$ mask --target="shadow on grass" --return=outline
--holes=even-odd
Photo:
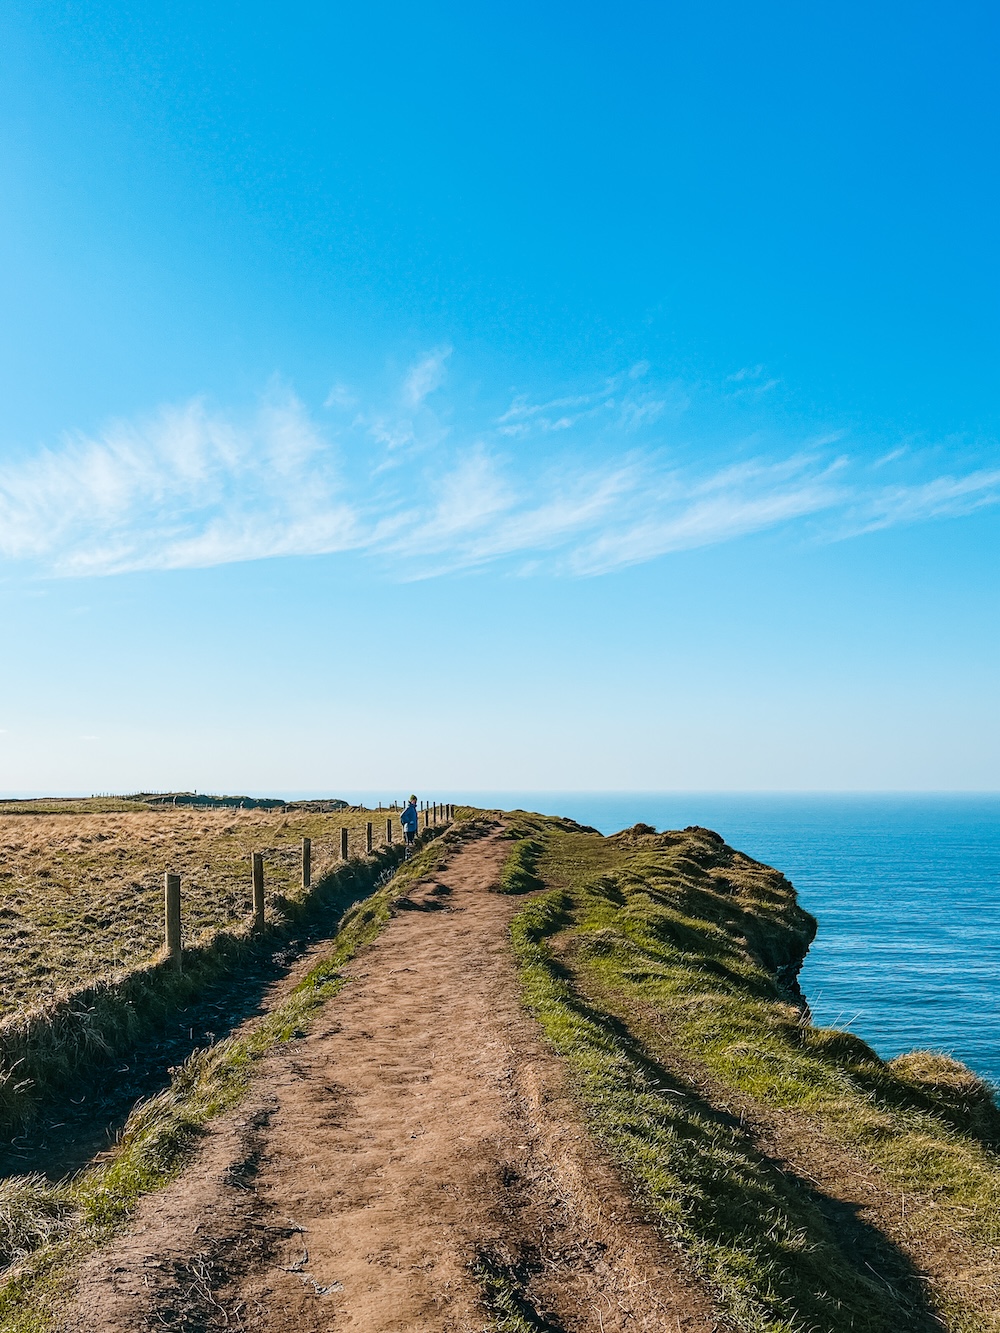
[[[483,1303],[491,1316],[493,1333],[566,1333],[562,1326],[537,1308],[526,1292],[535,1268],[540,1270],[543,1266],[540,1260],[535,1267],[523,1259],[514,1260],[496,1244],[478,1247],[471,1271],[481,1290]]]
[[[769,1157],[755,1145],[739,1118],[707,1101],[699,1090],[659,1063],[619,1017],[603,1010],[579,992],[572,971],[542,948],[532,966],[544,968],[554,983],[537,1012],[569,1059],[595,1132],[612,1152],[654,1213],[662,1217],[671,1233],[679,1223],[682,1241],[712,1285],[725,1293],[730,1314],[757,1327],[774,1322],[831,1333],[849,1328],[861,1333],[939,1333],[943,1323],[929,1300],[923,1279],[904,1252],[860,1215],[861,1204],[834,1198],[780,1160]]]

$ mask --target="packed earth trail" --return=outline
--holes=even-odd
[[[503,1327],[586,1333],[711,1333],[723,1325],[682,1259],[636,1211],[620,1181],[585,1129],[565,1086],[562,1069],[522,1007],[507,927],[520,902],[494,892],[509,844],[500,821],[479,821],[475,827],[453,829],[434,873],[409,889],[382,935],[345,969],[351,981],[325,1008],[309,1035],[287,1044],[265,1062],[242,1106],[216,1123],[183,1176],[141,1204],[130,1231],[85,1262],[64,1333],[239,1329],[259,1333],[418,1330],[464,1333],[492,1326],[490,1310],[505,1312]]]

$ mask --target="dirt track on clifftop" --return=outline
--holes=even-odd
[[[87,1261],[64,1330],[244,1330],[256,1333],[415,1330],[479,1331],[490,1324],[483,1291],[512,1291],[526,1328],[602,1333],[646,1330],[709,1333],[717,1327],[710,1302],[669,1248],[631,1206],[618,1179],[588,1137],[565,1090],[561,1068],[522,1009],[507,927],[520,902],[491,892],[509,846],[496,824],[462,840],[458,831],[435,875],[412,888],[383,934],[346,969],[352,981],[323,1010],[311,1033],[268,1058],[239,1110],[216,1123],[193,1163],[175,1183],[144,1201],[128,1234]]]

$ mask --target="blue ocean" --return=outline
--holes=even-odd
[[[947,1051],[1000,1087],[1000,796],[902,795],[768,795],[479,792],[448,796],[500,807],[519,807],[572,817],[607,834],[642,820],[660,829],[699,824],[716,830],[733,846],[783,871],[796,887],[801,903],[819,919],[819,931],[799,978],[817,1024],[849,1027],[886,1058],[916,1047]]]

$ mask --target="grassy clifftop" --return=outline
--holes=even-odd
[[[946,1328],[955,1333],[1000,1329],[1000,1158],[1000,1118],[986,1085],[961,1066],[935,1053],[915,1053],[887,1063],[853,1034],[813,1027],[794,979],[816,928],[783,875],[738,853],[704,828],[660,834],[642,825],[607,839],[562,821],[518,814],[513,831],[519,850],[531,843],[533,880],[547,888],[518,915],[513,930],[527,1001],[565,1061],[593,1130],[624,1170],[641,1202],[712,1286],[733,1327],[757,1333],[895,1333]]]

